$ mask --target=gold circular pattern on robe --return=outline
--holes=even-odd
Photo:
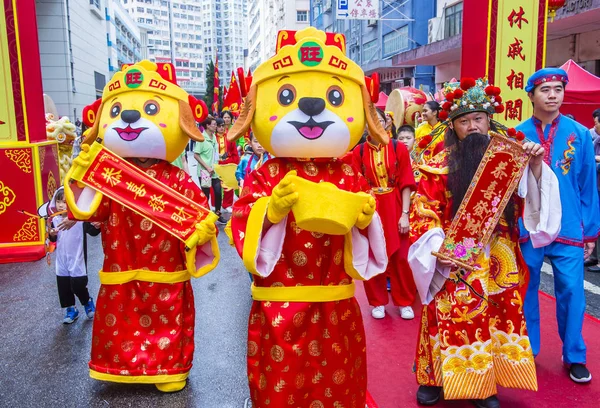
[[[284,358],[284,351],[282,347],[278,345],[274,345],[271,349],[270,353],[273,360],[278,363],[282,362]]]
[[[337,313],[334,309],[330,314],[329,319],[331,323],[331,324],[336,325],[338,324],[338,318]]]
[[[159,245],[159,250],[162,252],[168,252],[171,248],[172,245],[170,240],[163,240]]]
[[[113,327],[116,323],[117,320],[114,314],[107,314],[107,315],[105,318],[105,322],[106,326],[111,327]]]
[[[267,384],[267,380],[265,374],[261,373],[259,379],[259,387],[262,391],[263,390],[266,388]]]
[[[342,164],[342,170],[345,175],[350,176],[354,176],[354,172],[351,166],[347,164]]]
[[[340,385],[344,383],[346,378],[346,375],[345,370],[341,369],[339,369],[335,371],[332,376],[333,382],[338,385]]]
[[[113,212],[109,217],[109,225],[113,227],[117,226],[119,223],[119,218],[117,214]]]
[[[146,328],[150,326],[152,322],[152,319],[147,315],[144,315],[139,318],[139,323],[142,327]]]
[[[310,403],[309,408],[324,408],[324,404],[320,401],[319,400],[315,400]]]
[[[146,170],[146,173],[151,177],[155,178],[157,174],[155,170],[153,169],[148,169],[150,170]]]
[[[303,167],[306,174],[310,176],[317,176],[318,172],[318,170],[315,164],[311,162],[306,162]]]
[[[340,265],[342,259],[343,253],[343,252],[340,248],[335,254],[334,259],[334,264],[336,265]]]
[[[256,355],[258,351],[258,347],[255,341],[248,341],[247,348],[247,355],[250,357],[252,357]]]
[[[298,250],[294,252],[292,256],[293,262],[295,265],[301,267],[306,265],[307,263],[307,257],[305,253],[302,251]]]
[[[319,341],[318,340],[314,340],[309,343],[308,350],[310,355],[316,357],[316,356],[320,356],[322,352],[322,347]]]
[[[166,289],[162,289],[159,294],[159,299],[162,301],[167,301],[170,299],[171,295],[169,289],[165,288]]]
[[[142,230],[147,232],[148,230],[149,232],[152,227],[152,222],[149,220],[145,218],[140,222],[140,227]]]
[[[158,346],[160,350],[164,350],[167,349],[170,345],[170,339],[167,337],[161,337],[158,342]]]
[[[361,357],[357,357],[355,361],[355,369],[357,370],[361,367],[362,363],[362,359]]]
[[[318,239],[323,237],[324,235],[323,233],[315,232],[311,232],[311,234],[313,237]]]
[[[134,346],[134,342],[130,340],[126,340],[121,343],[121,349],[125,352],[129,352],[133,350]]]
[[[279,173],[279,164],[277,163],[269,163],[268,166],[269,175],[272,177],[274,177],[278,175]]]
[[[295,385],[297,389],[301,389],[304,386],[305,378],[304,374],[300,373],[296,375],[295,381]]]
[[[299,328],[300,327],[303,325],[306,315],[306,313],[304,312],[299,312],[295,314],[293,318],[293,322],[294,326]]]

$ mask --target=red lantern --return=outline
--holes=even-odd
[[[551,20],[551,22],[553,22],[556,15],[556,11],[563,7],[565,5],[566,1],[567,0],[548,0],[548,8],[549,16]]]

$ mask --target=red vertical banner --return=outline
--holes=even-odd
[[[485,40],[490,38],[488,26],[490,3],[498,0],[464,0],[463,4],[462,45],[461,70],[461,77],[465,77],[480,78],[486,75],[486,67],[489,42]]]
[[[219,95],[220,81],[219,76],[218,59],[218,55],[217,53],[214,71],[214,85],[213,94],[214,92],[212,108],[211,109],[213,114],[218,114],[219,110]]]

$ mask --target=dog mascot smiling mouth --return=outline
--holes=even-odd
[[[316,139],[322,136],[324,132],[328,126],[334,123],[333,121],[327,121],[318,123],[312,117],[306,122],[288,121],[288,123],[295,127],[301,135],[307,139],[312,140]]]

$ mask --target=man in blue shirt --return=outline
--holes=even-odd
[[[525,230],[521,225],[521,249],[530,272],[530,280],[524,304],[525,316],[534,355],[538,355],[540,348],[540,324],[538,292],[541,268],[545,257],[549,257],[553,269],[559,334],[563,343],[563,361],[570,366],[570,376],[573,381],[580,383],[590,382],[592,375],[586,367],[586,347],[581,333],[585,309],[584,278],[584,258],[588,258],[593,251],[600,227],[600,218],[596,185],[596,165],[589,130],[559,113],[568,79],[565,70],[554,68],[545,68],[533,74],[529,79],[525,89],[534,107],[534,116],[516,128],[523,131],[528,139],[545,147],[544,161],[551,167],[559,181],[560,196],[563,206],[561,231],[558,238],[550,245],[542,248],[534,248]]]

